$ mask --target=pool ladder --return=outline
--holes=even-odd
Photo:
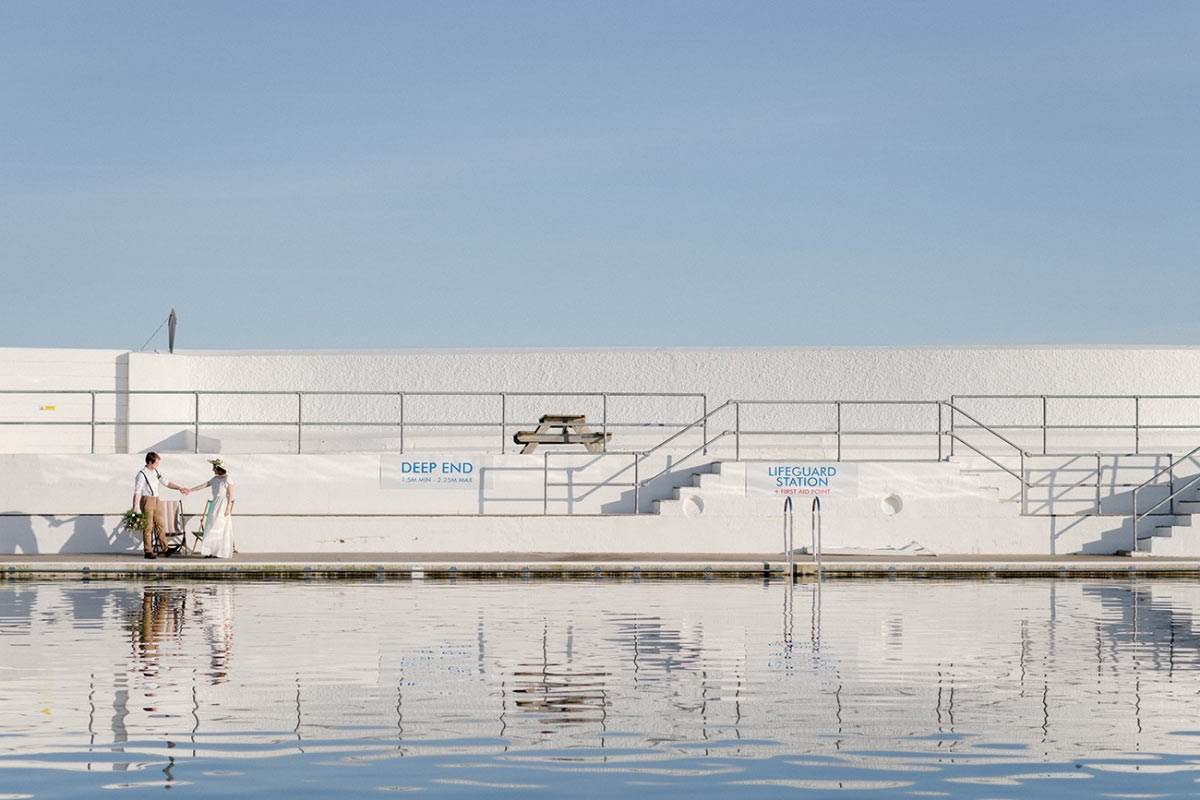
[[[785,497],[783,512],[783,527],[784,547],[788,561],[788,583],[794,582],[794,521],[792,496]],[[811,533],[812,539],[811,552],[817,566],[818,580],[822,575],[821,557],[821,505],[819,497],[813,497],[811,509]]]

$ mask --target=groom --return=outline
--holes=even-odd
[[[143,537],[144,559],[154,559],[152,531],[156,534],[159,543],[166,557],[171,554],[167,547],[164,512],[160,497],[160,484],[163,480],[157,468],[161,457],[155,452],[147,452],[145,459],[146,466],[135,475],[135,488],[132,505],[134,509],[140,508],[144,518]],[[190,493],[188,489],[169,481],[165,482],[167,488],[177,490],[186,495]]]

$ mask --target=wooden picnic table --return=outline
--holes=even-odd
[[[523,446],[521,454],[531,454],[539,444],[581,444],[590,452],[602,452],[607,441],[611,440],[611,433],[592,431],[587,424],[585,415],[556,415],[548,414],[540,417],[538,428],[534,431],[520,431],[514,434],[513,442]]]

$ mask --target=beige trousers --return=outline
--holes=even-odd
[[[152,532],[157,534],[159,544],[164,552],[167,550],[167,541],[165,535],[165,521],[163,507],[158,497],[141,495],[141,510],[145,518],[146,523],[143,532],[143,544],[144,552],[149,553],[153,551],[152,542]]]

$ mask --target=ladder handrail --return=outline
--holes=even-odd
[[[794,522],[792,496],[787,496],[784,501],[783,514],[783,526],[784,548],[788,562],[788,584],[794,583]]]
[[[818,581],[822,578],[821,557],[822,544],[821,537],[821,505],[819,496],[814,496],[811,508],[812,543],[814,558],[817,568]]]

